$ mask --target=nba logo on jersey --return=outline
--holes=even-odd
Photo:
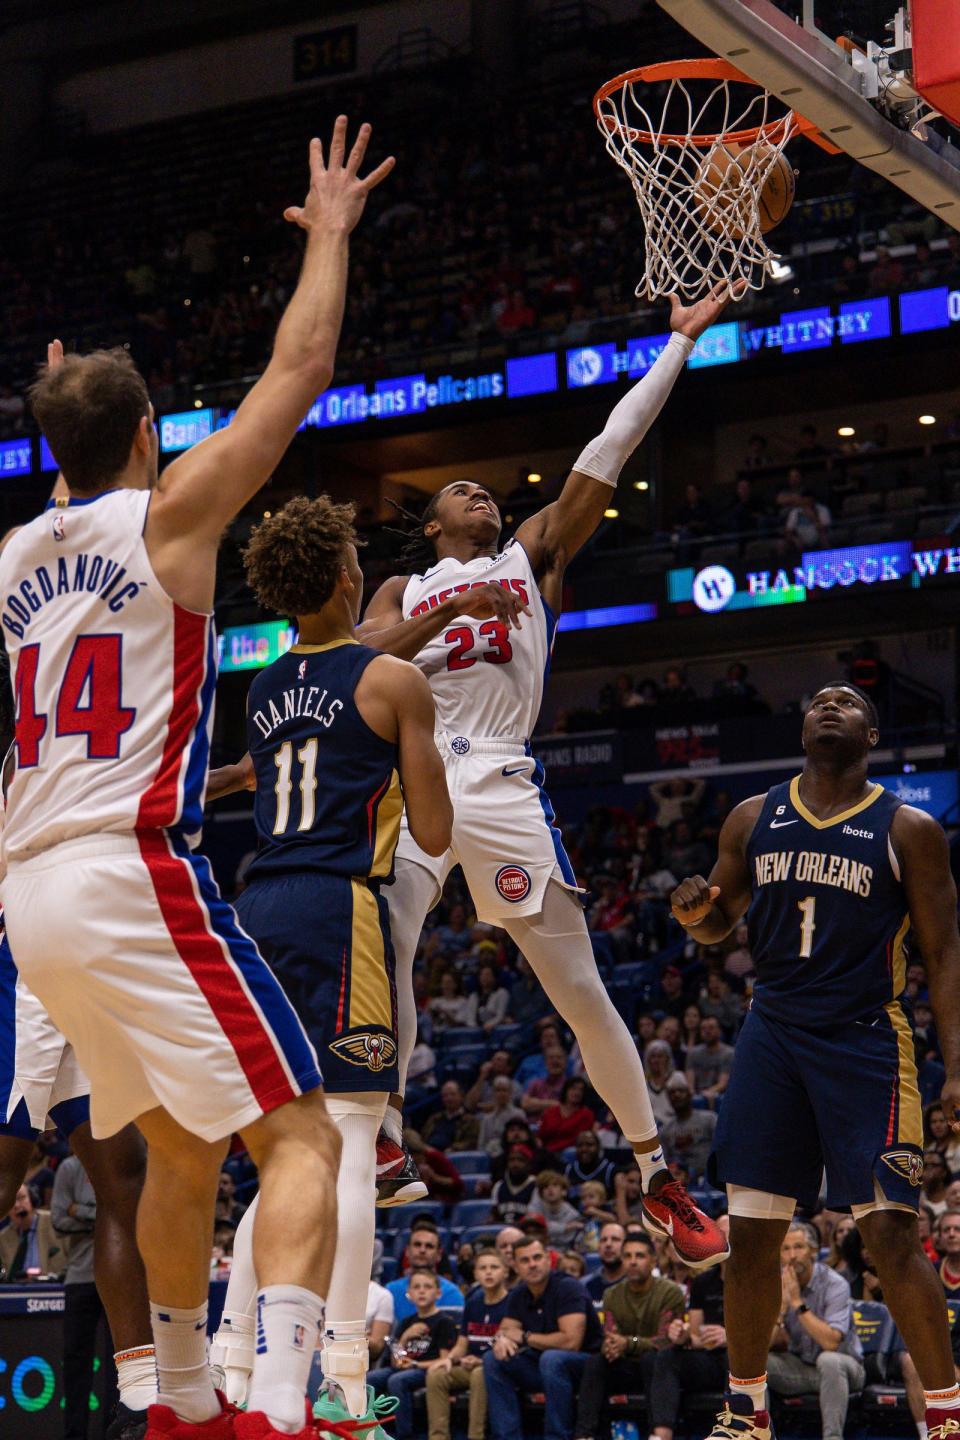
[[[62,542],[65,537],[65,522],[63,514],[58,512],[54,515],[52,526],[52,531],[55,541]]]
[[[306,659],[300,661],[298,668],[298,680],[302,682],[305,678],[307,665]]]
[[[495,877],[495,884],[499,893],[505,900],[515,903],[523,901],[529,893],[531,888],[531,881],[529,873],[522,867],[518,865],[504,865],[498,871]]]

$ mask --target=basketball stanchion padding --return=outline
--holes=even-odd
[[[631,179],[644,227],[644,272],[635,292],[650,299],[675,292],[688,302],[697,300],[723,284],[760,290],[779,257],[764,239],[785,217],[794,200],[796,172],[784,152],[789,141],[800,133],[814,138],[817,129],[725,60],[707,59],[652,64],[619,75],[598,90],[592,105],[608,151]]]

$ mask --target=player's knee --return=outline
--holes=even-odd
[[[905,1211],[891,1210],[876,1210],[858,1219],[858,1225],[868,1248],[885,1270],[900,1273],[912,1258],[923,1253],[915,1216]]]
[[[752,1269],[767,1267],[772,1264],[779,1270],[779,1256],[786,1222],[730,1214],[730,1239],[732,1258]]]

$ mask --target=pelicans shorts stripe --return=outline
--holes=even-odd
[[[386,903],[376,882],[310,871],[256,878],[237,900],[237,915],[278,978],[319,1054],[328,1093],[393,1092],[398,1088],[395,967]]]

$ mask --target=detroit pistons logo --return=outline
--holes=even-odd
[[[922,1182],[924,1166],[922,1154],[909,1150],[896,1150],[884,1153],[881,1158],[886,1165],[902,1178],[906,1179],[914,1187],[919,1187]]]
[[[518,903],[527,898],[531,889],[531,879],[528,872],[521,866],[513,864],[501,866],[495,877],[495,886],[501,897],[511,903]]]
[[[332,1052],[347,1063],[366,1068],[376,1073],[393,1063],[397,1055],[397,1045],[392,1037],[384,1033],[368,1032],[360,1032],[344,1036],[332,1042],[329,1047]]]

